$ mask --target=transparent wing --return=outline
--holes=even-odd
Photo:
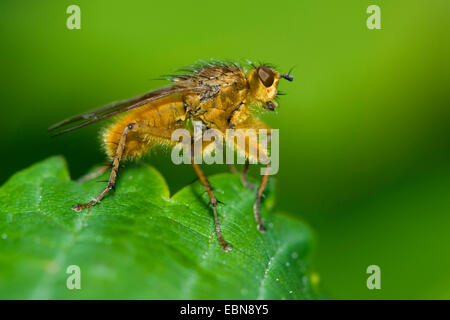
[[[184,94],[188,93],[201,92],[207,89],[203,86],[187,88],[189,87],[182,87],[172,86],[157,90],[129,99],[113,103],[96,110],[87,113],[72,117],[55,124],[48,129],[52,134],[52,136],[57,136],[83,127],[124,112],[143,106],[160,99],[175,94]]]

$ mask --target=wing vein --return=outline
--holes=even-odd
[[[174,94],[200,92],[206,90],[206,86],[192,87],[180,87],[172,86],[147,93],[143,95],[134,98],[116,102],[96,110],[90,112],[66,119],[50,127],[48,130],[51,131],[58,129],[70,124],[75,125],[52,134],[52,137],[58,136],[68,132],[73,131],[86,126],[102,120],[133,109],[146,105],[150,103]],[[73,123],[83,121],[77,125]]]

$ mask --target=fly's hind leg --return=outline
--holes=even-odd
[[[94,179],[98,178],[100,176],[110,168],[111,168],[111,165],[109,163],[108,165],[104,165],[100,167],[92,172],[89,173],[82,176],[76,181],[79,182],[79,183]]]
[[[106,188],[102,190],[102,192],[89,202],[84,204],[78,204],[72,207],[73,211],[79,212],[84,209],[89,208],[99,203],[110,190],[114,189],[116,183],[118,171],[125,147],[126,143],[127,135],[129,132],[133,130],[136,125],[137,124],[133,123],[127,126],[124,130],[119,141],[111,166],[111,173],[109,178],[108,183]]]

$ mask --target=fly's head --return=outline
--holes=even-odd
[[[274,69],[267,66],[261,65],[251,70],[248,75],[249,91],[249,100],[254,104],[263,108],[267,110],[274,111],[278,105],[276,101],[274,100],[278,93],[277,88],[280,79],[285,79],[289,81],[293,81],[293,77],[289,74],[281,74]]]

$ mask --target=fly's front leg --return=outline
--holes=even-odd
[[[217,236],[218,240],[221,245],[223,250],[226,252],[232,249],[232,248],[224,239],[222,235],[221,230],[220,224],[218,219],[217,208],[218,201],[214,194],[210,184],[204,173],[198,164],[194,164],[194,158],[192,155],[191,162],[193,167],[199,179],[205,188],[208,195],[210,199],[210,204],[212,208],[214,216],[215,226]]]
[[[254,162],[257,158],[258,162],[267,163],[270,161],[267,145],[271,139],[271,132],[264,123],[254,119],[250,119],[236,126],[236,130],[243,129],[266,130],[267,138],[266,144],[262,142],[265,141],[253,135],[247,135],[243,133],[242,134],[246,139],[246,143],[248,146],[240,147],[235,141],[233,136],[229,143],[233,143],[237,149],[241,154],[245,155],[247,160],[241,173],[241,180],[244,186],[249,187],[249,182],[247,181],[247,172],[250,161]],[[257,223],[257,227],[260,232],[264,232],[266,229],[261,218],[261,200],[269,178],[270,168],[269,163],[265,171],[258,189],[255,202],[253,208],[254,216]]]
[[[266,229],[261,217],[260,207],[261,205],[261,199],[263,195],[263,193],[267,185],[269,177],[270,165],[271,164],[267,164],[265,173],[262,177],[260,184],[257,191],[257,194],[253,209],[254,209],[254,216],[257,223],[257,227],[260,232],[264,232],[267,230]]]
[[[118,172],[123,153],[126,145],[127,134],[135,128],[136,124],[132,123],[127,126],[124,130],[119,141],[116,152],[113,159],[111,166],[111,173],[109,178],[108,183],[106,188],[102,190],[102,192],[89,202],[84,204],[78,204],[72,207],[73,211],[79,212],[84,209],[89,208],[95,205],[100,202],[109,191],[115,187]]]

